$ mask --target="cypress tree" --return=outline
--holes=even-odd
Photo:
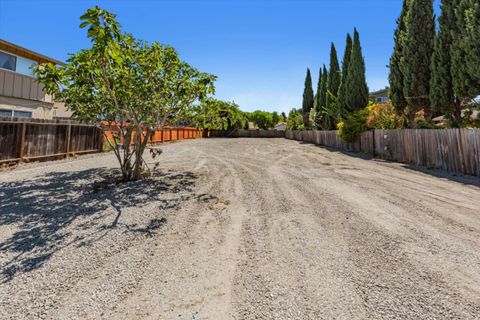
[[[314,99],[314,108],[316,108],[321,105],[320,104],[319,98],[320,96],[319,94],[321,90],[322,71],[322,68],[320,68],[319,71],[319,75],[318,80],[316,93]]]
[[[452,73],[451,52],[453,40],[453,36],[456,32],[456,26],[454,6],[455,0],[442,0],[441,10],[443,11],[439,19],[439,30],[435,38],[434,51],[432,58],[431,70],[432,72],[430,84],[430,100],[433,112],[441,113],[445,115],[450,121],[453,126],[458,126],[460,119],[460,110],[458,101],[455,97],[452,80]]]
[[[414,126],[414,114],[424,108],[426,118],[429,116],[430,103],[429,99],[431,72],[431,58],[433,53],[433,49],[435,32],[435,25],[433,7],[433,0],[414,0],[408,12],[406,24],[407,30],[404,46],[403,56],[401,60],[401,65],[403,73],[404,93],[407,103],[407,114],[410,128]]]
[[[325,129],[323,125],[324,117],[324,111],[326,106],[327,100],[328,73],[327,69],[324,64],[322,69],[320,69],[319,87],[317,93],[317,101],[315,104],[315,114],[314,123],[315,129]]]
[[[412,0],[403,0],[403,5],[401,14],[397,21],[397,27],[394,34],[394,50],[390,60],[389,70],[390,68],[389,78],[390,88],[389,93],[389,97],[394,107],[398,114],[402,114],[407,104],[404,96],[403,79],[403,72],[401,66],[401,60],[403,56],[404,43],[407,30],[406,27],[406,20],[410,6]]]
[[[320,87],[318,103],[317,108],[320,110],[327,106],[327,100],[328,80],[328,72],[325,65],[323,65],[322,75]]]
[[[309,126],[309,115],[310,111],[313,107],[314,101],[314,96],[312,86],[312,82],[310,70],[307,67],[307,73],[305,81],[304,93],[303,94],[303,105],[302,103],[303,119],[305,127],[306,128],[310,127]]]
[[[456,28],[457,32],[453,33],[453,43],[451,52],[452,56],[452,74],[454,90],[455,94],[463,100],[471,99],[480,94],[480,3],[476,0],[456,0],[457,4],[455,12]]]
[[[348,72],[348,68],[350,61],[352,49],[352,39],[350,35],[351,34],[347,34],[345,51],[342,62],[342,69],[341,82],[338,93],[338,103],[339,113],[342,118],[346,118],[346,112],[347,108],[346,103],[346,90],[345,83],[347,78]]]
[[[336,97],[337,97],[341,81],[341,73],[337,55],[336,49],[333,43],[331,44],[330,59],[330,64],[327,89],[327,96],[326,105],[330,108],[335,108],[334,104],[336,103]]]
[[[351,112],[365,108],[368,104],[369,94],[365,74],[365,64],[362,52],[359,35],[359,34],[355,28],[351,57],[348,69],[347,79],[345,84],[346,88],[346,102],[347,110]]]

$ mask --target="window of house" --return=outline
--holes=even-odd
[[[4,109],[0,109],[0,117],[12,117],[12,112],[13,110]]]
[[[31,68],[36,64],[34,61],[21,57],[17,57],[16,66],[16,72],[19,73],[26,75],[33,76],[33,72]]]
[[[32,118],[33,114],[31,111],[12,110],[8,109],[0,109],[0,118],[4,117],[8,117],[11,118],[11,117],[18,118]]]
[[[32,112],[28,111],[22,111],[14,110],[13,113],[13,117],[18,118],[32,118]]]
[[[31,68],[33,66],[37,63],[36,62],[28,59],[10,54],[0,51],[0,68],[6,69],[12,71],[29,76],[33,76],[33,72]]]
[[[17,57],[13,55],[8,54],[0,51],[0,68],[7,69],[7,70],[16,71],[16,63]]]

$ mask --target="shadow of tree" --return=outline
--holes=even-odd
[[[170,209],[178,207],[181,203],[195,197],[194,188],[196,177],[192,172],[156,172],[149,178],[135,182],[119,183],[116,179],[120,174],[109,168],[97,168],[74,172],[51,172],[41,177],[28,180],[0,183],[0,225],[5,226],[10,225],[15,232],[0,242],[0,254],[8,257],[1,267],[4,282],[11,280],[20,272],[27,272],[39,268],[58,251],[70,245],[87,246],[103,237],[110,231],[116,228],[121,218],[122,210],[129,207],[139,207],[155,202],[159,209]],[[135,224],[124,227],[129,231],[151,236],[166,222],[166,218],[155,217],[144,227]],[[83,232],[74,235],[70,227],[74,222]],[[79,221],[79,217],[89,217],[86,221]],[[117,214],[112,215],[111,207]],[[105,220],[112,223],[105,224]]]

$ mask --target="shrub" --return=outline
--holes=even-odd
[[[303,130],[305,127],[303,122],[303,118],[302,114],[295,109],[292,109],[289,113],[287,120],[287,130]]]
[[[366,124],[368,116],[369,116],[368,112],[368,108],[364,109],[348,115],[345,120],[338,123],[337,127],[339,131],[338,134],[342,139],[348,142],[354,142],[360,134],[368,129]]]
[[[367,107],[368,111],[368,115],[366,123],[367,127],[373,129],[384,129],[384,130],[397,128],[399,122],[396,115],[394,107],[389,103],[380,103],[378,104],[373,104]]]

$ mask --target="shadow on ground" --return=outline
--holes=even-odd
[[[104,237],[107,233],[116,228],[121,219],[122,209],[130,207],[142,207],[154,201],[159,209],[172,209],[178,207],[181,203],[194,197],[194,185],[197,177],[191,172],[176,173],[172,172],[155,172],[152,177],[139,181],[118,184],[116,180],[120,173],[106,167],[74,172],[53,172],[37,178],[0,184],[0,224],[4,227],[10,225],[15,232],[4,237],[0,245],[0,254],[12,257],[4,264],[0,266],[4,282],[11,280],[19,273],[34,270],[40,267],[58,251],[70,245],[86,246]],[[126,231],[150,236],[166,222],[166,218],[156,215],[146,226],[124,225]],[[72,235],[72,229],[68,227],[80,217],[89,217],[87,221],[74,225],[78,234]],[[111,207],[116,211],[113,215]]]

